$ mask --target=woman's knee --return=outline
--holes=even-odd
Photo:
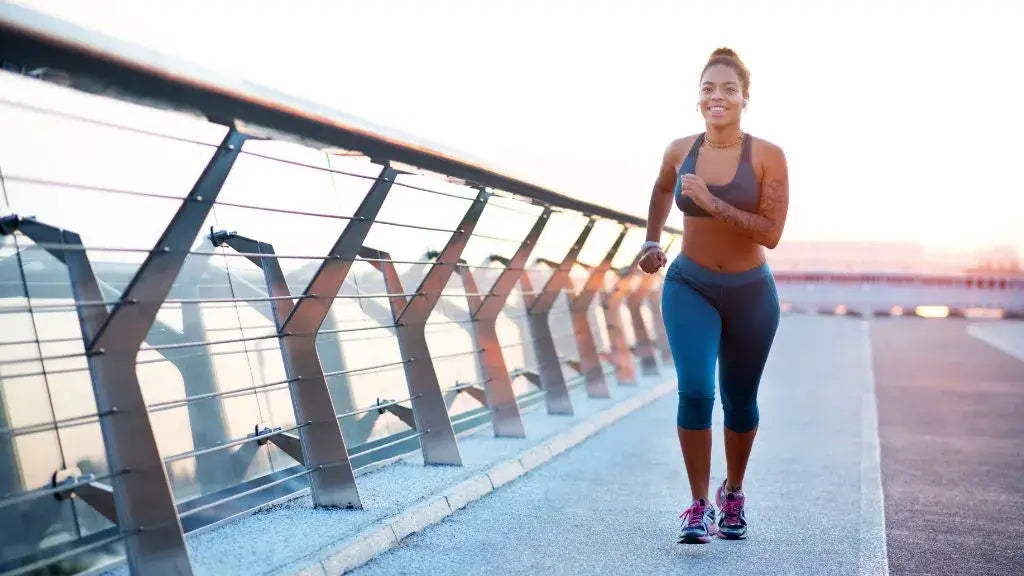
[[[724,419],[724,426],[728,429],[734,432],[741,433],[749,432],[757,427],[759,423],[759,411],[756,401],[737,406],[735,405],[729,406],[723,405]]]
[[[710,428],[715,397],[708,397],[688,395],[680,392],[677,413],[677,427],[688,430],[705,430]]]

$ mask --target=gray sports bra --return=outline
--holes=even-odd
[[[748,134],[744,134],[740,163],[732,181],[724,185],[707,185],[710,193],[740,210],[756,213],[760,197],[759,184],[751,158],[752,137]],[[705,134],[701,134],[694,143],[677,173],[674,194],[677,206],[688,216],[710,217],[710,214],[697,205],[692,199],[682,194],[680,178],[684,174],[695,174],[697,158],[705,138]]]

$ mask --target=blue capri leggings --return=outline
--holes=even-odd
[[[715,395],[715,370],[717,361],[725,427],[736,432],[746,432],[755,428],[759,421],[757,394],[760,381],[780,320],[780,306],[774,279],[767,264],[739,273],[724,273],[705,268],[681,253],[668,268],[662,292],[662,304],[665,326],[677,373],[679,390],[677,423],[680,428],[696,430],[710,429]]]

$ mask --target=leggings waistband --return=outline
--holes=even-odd
[[[724,286],[735,286],[763,280],[772,276],[770,268],[766,261],[753,268],[738,272],[725,272],[713,270],[702,265],[693,260],[684,253],[680,253],[674,260],[666,272],[667,278],[680,279],[689,279],[704,284]]]

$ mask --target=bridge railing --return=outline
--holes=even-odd
[[[359,474],[418,451],[426,465],[460,465],[458,434],[483,427],[508,438],[528,435],[521,412],[535,406],[553,415],[573,414],[572,391],[607,399],[611,386],[635,384],[638,370],[653,375],[669,356],[661,328],[657,277],[637,273],[635,254],[644,237],[644,220],[555,193],[455,153],[293,98],[234,83],[4,3],[0,6],[0,287],[0,574],[80,570],[123,555],[134,574],[192,572],[183,535],[219,525],[262,506],[308,492],[316,506],[360,509]],[[669,228],[665,244],[680,232]]]

